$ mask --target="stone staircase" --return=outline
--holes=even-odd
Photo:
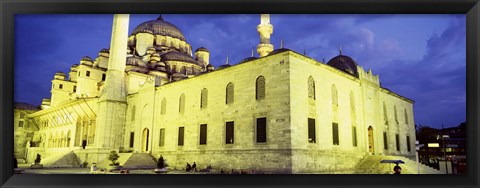
[[[44,167],[56,168],[66,168],[79,167],[80,165],[80,161],[76,154],[72,151],[67,151],[69,152],[63,152],[47,157],[44,159],[42,159],[41,163],[42,165],[43,163]]]
[[[392,163],[380,163],[381,160],[401,160],[405,162],[405,164],[398,164],[402,169],[402,174],[418,174],[417,164],[416,161],[400,156],[388,156],[372,155],[368,155],[355,167],[354,174],[393,174],[393,167],[396,165]],[[442,174],[440,171],[425,165],[420,164],[420,174]]]
[[[156,168],[156,160],[154,157],[147,153],[133,153],[126,161],[123,165],[123,168],[126,169],[152,169]]]

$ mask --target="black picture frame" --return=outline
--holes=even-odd
[[[302,0],[298,1],[292,0],[261,1],[245,0],[166,0],[162,1],[108,0],[93,1],[71,0],[46,0],[42,1],[28,0],[1,0],[0,5],[1,20],[0,25],[1,44],[0,53],[1,60],[0,67],[1,74],[0,79],[0,182],[0,187],[75,187],[149,187],[153,186],[166,187],[241,187],[249,186],[258,187],[370,187],[374,186],[411,187],[479,187],[478,179],[479,173],[478,159],[480,134],[478,128],[479,122],[479,88],[480,20],[480,5],[479,0],[327,0]],[[404,175],[400,176],[376,175],[227,175],[130,175],[126,176],[118,175],[74,175],[70,174],[60,175],[13,174],[13,124],[14,40],[14,14],[43,14],[48,13],[69,14],[90,13],[94,14],[109,13],[209,13],[314,13],[401,14],[423,13],[432,14],[466,14],[467,28],[466,54],[467,62],[467,162],[468,167],[466,175]]]

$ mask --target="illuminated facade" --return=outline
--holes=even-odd
[[[182,169],[187,162],[196,162],[199,168],[204,168],[208,165],[220,169],[245,169],[286,173],[345,171],[353,168],[367,155],[399,155],[409,157],[415,156],[415,135],[413,111],[413,101],[380,86],[379,77],[370,70],[366,71],[350,57],[341,54],[326,62],[321,62],[283,47],[277,49],[269,42],[273,30],[269,15],[261,15],[261,21],[257,28],[260,35],[260,44],[256,47],[260,57],[248,57],[237,64],[227,63],[216,68],[209,63],[209,50],[200,46],[193,52],[185,37],[177,27],[161,18],[141,23],[128,36],[128,15],[115,15],[111,48],[101,50],[96,58],[85,57],[72,67],[68,75],[58,72],[52,81],[51,99],[42,100],[42,110],[27,116],[38,128],[32,141],[36,147],[28,147],[27,161],[32,162],[37,152],[56,165],[54,158],[63,155],[74,155],[79,159],[75,163],[102,163],[110,150],[120,151],[120,163],[125,162],[132,153],[145,153],[157,158],[162,154],[171,168]]]

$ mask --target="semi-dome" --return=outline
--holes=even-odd
[[[184,53],[173,51],[170,52],[168,52],[161,55],[161,60],[164,61],[177,61],[186,62],[196,64],[198,63],[190,56]]]
[[[136,57],[127,57],[126,64],[127,65],[136,66],[145,68],[149,68],[148,67],[145,62],[141,59]]]
[[[351,57],[340,54],[340,55],[337,56],[328,61],[328,63],[327,64],[340,70],[350,74],[358,77],[357,66],[358,65]]]
[[[186,40],[182,32],[174,25],[166,21],[165,22],[161,16],[154,20],[144,22],[140,24],[133,30],[132,34],[135,34],[140,33],[145,31],[149,31],[154,35],[171,36],[169,37],[177,38],[183,41],[187,41]]]

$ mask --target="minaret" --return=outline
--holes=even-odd
[[[270,42],[270,36],[273,32],[273,25],[270,24],[270,18],[269,14],[261,14],[261,23],[257,26],[257,30],[260,36],[260,44],[257,45],[257,52],[259,53],[260,57],[263,57],[267,55],[272,51],[273,51],[274,47]]]
[[[106,74],[106,78],[102,92],[99,97],[96,124],[97,122],[95,134],[94,145],[97,148],[105,148],[118,149],[123,146],[124,129],[126,118],[126,111],[127,107],[126,98],[127,90],[126,92],[125,74],[128,34],[129,18],[129,14],[115,14],[113,19],[112,34],[110,48],[110,53],[108,61],[108,68]]]

